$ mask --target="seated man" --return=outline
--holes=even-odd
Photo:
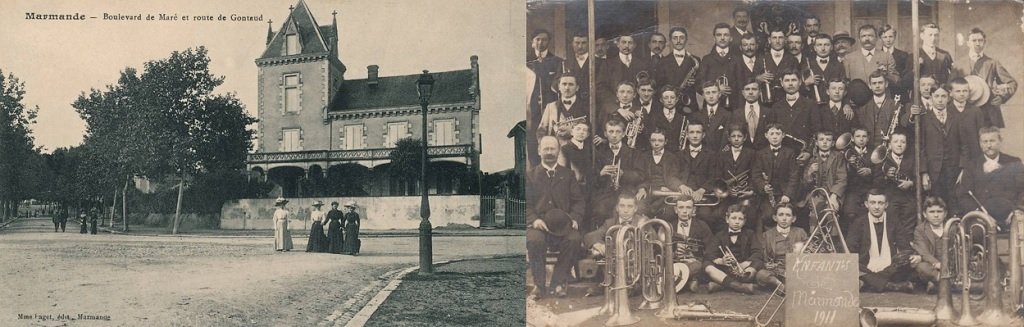
[[[944,248],[941,238],[944,231],[944,223],[948,214],[946,203],[941,198],[934,196],[929,196],[924,199],[923,207],[925,208],[924,216],[927,224],[918,224],[914,231],[914,237],[912,245],[915,251],[921,256],[922,260],[915,265],[915,269],[922,279],[926,279],[929,284],[928,290],[933,290],[939,280],[939,275],[941,267],[941,261],[937,258],[941,258],[940,249]]]
[[[1008,230],[1010,221],[1006,220],[1012,212],[1017,215],[1024,215],[1024,165],[1020,159],[1000,151],[1002,138],[999,129],[992,127],[986,127],[979,130],[980,147],[983,155],[967,159],[968,164],[964,169],[962,179],[957,191],[960,206],[965,212],[983,205],[1004,230]]]
[[[531,191],[527,193],[527,202],[526,215],[528,228],[526,232],[528,260],[538,299],[548,295],[547,277],[545,257],[548,249],[553,249],[559,252],[558,261],[555,265],[550,284],[554,288],[553,293],[559,296],[565,296],[565,285],[568,281],[570,270],[579,258],[580,246],[579,222],[584,211],[584,200],[578,183],[571,170],[557,164],[559,153],[559,142],[554,136],[544,136],[539,142],[538,148],[542,162],[528,173],[527,182]]]
[[[677,217],[677,221],[672,240],[674,245],[673,267],[676,284],[676,293],[680,292],[687,284],[692,292],[707,293],[705,282],[697,280],[702,278],[702,260],[705,256],[706,247],[710,242],[712,235],[710,228],[702,220],[694,219],[696,212],[693,198],[684,194],[675,201],[674,210]]]
[[[647,220],[647,217],[637,213],[638,210],[636,197],[634,193],[628,191],[624,191],[619,193],[615,207],[615,215],[611,218],[607,219],[602,226],[586,234],[583,239],[584,248],[589,250],[591,255],[597,257],[604,257],[609,245],[605,244],[605,237],[607,232],[612,226],[630,224],[628,225],[637,226]]]
[[[753,279],[757,271],[763,268],[763,242],[753,230],[743,229],[745,218],[742,206],[738,205],[731,205],[726,209],[725,220],[728,228],[715,234],[711,239],[705,252],[705,271],[712,282],[709,286],[709,290],[714,290],[719,288],[723,285],[737,291],[748,294],[755,294]]]
[[[774,228],[764,231],[766,268],[757,272],[756,279],[759,285],[772,288],[782,286],[779,290],[784,292],[783,280],[785,276],[785,254],[800,251],[799,247],[808,240],[808,234],[800,227],[791,226],[794,219],[794,208],[789,202],[782,202],[775,207],[773,218],[776,224]]]
[[[865,204],[868,210],[868,215],[860,218],[853,223],[847,240],[850,251],[859,253],[862,287],[871,292],[899,291],[908,292],[913,292],[913,284],[910,282],[913,276],[913,266],[921,261],[921,256],[914,254],[911,245],[911,232],[898,223],[901,219],[897,219],[893,210],[889,209],[886,195],[877,189],[870,189]]]

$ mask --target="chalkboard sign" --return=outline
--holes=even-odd
[[[805,254],[793,253],[786,256],[786,279],[785,326],[846,326],[855,327],[859,326],[859,267],[857,254]]]

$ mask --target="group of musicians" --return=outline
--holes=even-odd
[[[560,59],[549,52],[550,32],[534,31],[528,60],[535,77],[530,119],[532,166],[527,175],[528,258],[537,296],[564,295],[577,260],[606,254],[605,233],[610,226],[658,218],[674,226],[676,288],[701,292],[723,287],[751,294],[757,286],[778,287],[784,278],[783,254],[806,248],[809,235],[829,210],[835,220],[850,252],[859,253],[863,288],[869,291],[920,290],[938,277],[938,240],[944,219],[983,207],[1005,228],[1010,212],[1024,215],[1024,166],[1019,159],[1001,151],[1001,107],[1016,91],[1016,82],[998,62],[984,53],[987,35],[977,27],[968,32],[970,56],[955,59],[936,46],[940,28],[932,23],[920,28],[920,88],[914,92],[913,56],[894,47],[896,32],[891,26],[859,26],[856,40],[846,33],[824,34],[816,17],[807,17],[801,29],[767,31],[767,48],[751,33],[749,11],[740,7],[733,12],[734,25],[720,23],[711,28],[716,43],[707,55],[699,56],[687,49],[688,29],[674,26],[667,37],[657,32],[647,38],[648,51],[636,51],[639,37],[627,33],[608,41],[618,49],[599,49],[590,57],[585,33],[572,36],[574,58]],[[920,185],[926,196],[918,211],[914,141],[920,141]],[[547,253],[558,253],[550,283],[544,266]],[[590,90],[589,60],[595,60],[594,89]],[[914,124],[920,124],[920,134],[914,136]],[[589,104],[591,90],[597,102]],[[982,90],[988,98],[977,99]]]

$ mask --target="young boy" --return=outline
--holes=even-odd
[[[935,196],[929,196],[924,199],[923,205],[925,209],[924,216],[927,223],[918,225],[914,230],[914,237],[912,245],[913,249],[921,256],[921,261],[915,265],[915,269],[922,278],[927,280],[929,284],[928,289],[930,291],[934,289],[938,280],[941,267],[939,258],[941,258],[941,249],[945,248],[942,243],[943,230],[948,211],[945,201]]]
[[[753,184],[753,189],[760,194],[761,201],[759,207],[767,209],[772,208],[768,193],[773,193],[775,203],[789,203],[796,195],[799,178],[799,171],[796,159],[798,153],[791,148],[781,146],[784,135],[781,124],[773,123],[768,125],[765,134],[769,146],[757,152],[752,170],[751,180]],[[772,214],[771,210],[762,210],[763,214],[754,218],[759,219],[756,230],[761,233],[767,225],[770,229]]]
[[[754,231],[742,229],[746,219],[742,207],[735,204],[726,209],[725,220],[729,228],[716,233],[711,239],[705,252],[704,269],[710,279],[709,290],[717,289],[723,285],[737,291],[748,294],[755,294],[753,279],[756,272],[764,267],[763,260],[764,248],[759,236]],[[735,257],[733,262],[726,260],[725,255],[730,252]]]
[[[833,151],[834,140],[832,132],[826,130],[815,133],[815,149],[803,177],[805,188],[809,191],[818,188],[823,188],[829,192],[828,200],[820,198],[821,193],[814,193],[812,198],[810,192],[804,207],[810,209],[816,206],[819,211],[826,208],[830,205],[835,208],[839,208],[840,202],[844,195],[847,183],[847,162],[842,155]],[[810,212],[812,219],[818,219],[818,212]],[[812,221],[808,221],[808,227],[816,225]]]
[[[712,180],[728,181],[725,185],[728,196],[718,208],[724,208],[730,204],[749,203],[743,206],[746,216],[754,217],[755,208],[752,204],[754,192],[749,183],[754,162],[754,150],[744,146],[746,139],[746,130],[742,125],[731,124],[726,127],[729,145],[725,150],[718,152],[716,163],[712,171]],[[725,226],[720,222],[711,226],[714,231],[721,231]]]
[[[674,207],[674,212],[677,219],[672,240],[674,245],[673,267],[676,284],[676,293],[680,292],[688,284],[691,291],[699,293],[706,293],[705,281],[698,281],[698,279],[706,280],[703,275],[702,266],[702,260],[705,256],[712,233],[708,225],[701,220],[694,218],[696,213],[693,198],[688,195],[684,195],[677,199]]]
[[[852,129],[852,144],[846,148],[843,154],[847,162],[848,176],[848,184],[843,202],[848,205],[843,206],[839,224],[845,232],[852,221],[866,213],[866,208],[862,206],[866,193],[873,185],[875,170],[870,160],[871,151],[868,147],[870,137],[867,129],[859,126]]]
[[[773,216],[776,226],[764,232],[765,248],[765,268],[758,271],[756,275],[756,279],[759,285],[770,288],[774,288],[782,285],[782,281],[785,277],[785,253],[794,253],[801,250],[796,247],[806,242],[809,237],[805,230],[799,227],[791,226],[795,218],[793,206],[789,202],[780,204],[775,207]],[[784,286],[780,290],[784,292]]]
[[[615,213],[613,217],[606,220],[603,225],[595,230],[588,233],[583,237],[584,248],[588,250],[592,256],[599,257],[603,257],[607,252],[605,241],[605,234],[613,225],[630,225],[637,226],[647,220],[647,217],[637,213],[638,209],[636,197],[635,193],[627,191],[619,193],[615,207]]]
[[[585,184],[586,182],[584,177],[591,174],[591,151],[593,151],[593,145],[589,140],[589,125],[584,121],[580,121],[572,126],[571,134],[572,138],[566,144],[562,145],[558,163],[563,166],[568,167],[573,171],[578,181]]]
[[[890,137],[888,144],[890,152],[884,159],[874,177],[874,184],[883,190],[888,196],[891,209],[896,215],[897,222],[907,230],[914,230],[918,219],[914,212],[916,210],[914,200],[915,196],[914,179],[914,157],[910,155],[905,155],[907,147],[907,135],[902,132],[894,132]]]
[[[617,120],[621,121],[627,125],[631,122],[642,117],[642,110],[635,104],[636,96],[636,87],[633,82],[623,81],[618,84],[615,95],[617,100],[602,110],[604,117],[602,122],[606,123],[613,120]],[[636,141],[639,144],[644,141],[638,137]],[[598,143],[604,141],[598,137]]]

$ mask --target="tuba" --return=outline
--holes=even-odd
[[[953,218],[945,222],[943,235],[941,239],[947,250],[942,253],[940,258],[941,266],[938,295],[935,311],[937,319],[949,321],[956,319],[957,314],[952,304],[952,288],[957,279],[962,286],[962,312],[955,323],[960,326],[972,326],[980,323],[1003,326],[1010,323],[1010,318],[1002,309],[1002,286],[998,277],[999,261],[997,255],[996,230],[997,224],[991,216],[981,211],[971,211],[962,218]],[[971,249],[975,248],[973,237],[975,226],[979,227],[985,238],[982,242],[983,259],[985,267],[984,294],[986,302],[983,311],[977,318],[970,310],[971,268]],[[980,264],[975,266],[980,269]]]
[[[641,223],[637,228],[639,235],[640,258],[642,263],[641,270],[641,288],[643,299],[640,309],[663,309],[657,313],[657,317],[669,318],[673,316],[676,305],[673,270],[672,269],[674,249],[672,238],[673,228],[663,220],[655,218]]]
[[[611,314],[610,318],[605,322],[605,326],[621,326],[634,324],[639,321],[630,311],[628,297],[629,288],[633,286],[641,277],[639,253],[637,247],[637,231],[635,227],[630,225],[615,225],[608,229],[605,239],[605,244],[609,246],[606,255],[605,279],[601,286],[605,286],[605,304],[599,309],[599,314]]]
[[[672,267],[672,227],[663,220],[655,218],[645,221],[638,226],[626,225],[614,225],[606,233],[605,240],[610,249],[606,256],[605,281],[600,285],[605,287],[605,302],[598,314],[611,314],[610,318],[605,322],[605,326],[622,326],[636,323],[640,319],[632,315],[628,298],[630,288],[639,283],[643,296],[643,302],[639,309],[662,309],[656,315],[664,318],[673,317],[676,306]]]

